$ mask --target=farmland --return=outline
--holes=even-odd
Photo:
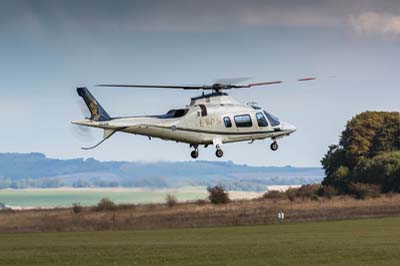
[[[184,187],[173,189],[156,189],[134,188],[67,188],[45,189],[8,189],[0,190],[0,202],[13,206],[32,207],[66,207],[70,206],[74,203],[79,203],[85,206],[94,205],[102,198],[108,198],[117,203],[128,203],[132,204],[147,203],[158,203],[165,202],[165,198],[167,194],[171,194],[177,197],[178,201],[184,201],[202,199],[207,198],[207,191],[205,187]],[[231,191],[230,194],[233,199],[238,198],[252,198],[261,196],[262,192]]]
[[[324,265],[363,265],[397,265],[400,260],[399,248],[400,244],[400,218],[384,218],[382,219],[373,219],[321,222],[298,223],[286,225],[271,225],[206,228],[118,231],[49,233],[0,234],[0,265],[163,265]]]

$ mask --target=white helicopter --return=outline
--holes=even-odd
[[[191,98],[190,104],[184,108],[172,109],[163,115],[116,117],[111,117],[103,108],[92,95],[86,87],[77,88],[77,92],[84,100],[91,114],[90,118],[71,122],[77,125],[104,129],[103,139],[94,146],[82,149],[87,150],[95,148],[117,132],[122,132],[148,136],[150,140],[152,137],[179,142],[188,143],[193,150],[190,155],[195,160],[199,155],[199,145],[206,147],[211,144],[216,148],[216,156],[220,159],[223,155],[222,144],[249,140],[251,144],[256,140],[271,138],[273,143],[269,147],[275,152],[278,148],[277,139],[287,136],[296,131],[296,127],[288,123],[282,122],[275,116],[252,103],[246,104],[241,104],[228,95],[224,90],[246,88],[283,83],[280,81],[273,81],[240,85],[216,83],[212,85],[193,86],[143,85],[103,84],[96,86],[111,87],[156,88],[192,90],[203,90],[202,96]],[[303,78],[296,81],[304,81],[315,80],[315,78]],[[212,91],[205,94],[204,91]]]

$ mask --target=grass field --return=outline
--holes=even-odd
[[[27,189],[5,190],[0,190],[0,201],[11,206],[34,207],[63,207],[70,206],[74,203],[79,203],[84,206],[95,205],[103,198],[108,198],[117,203],[129,203],[133,204],[144,203],[158,203],[165,202],[166,195],[169,194],[176,196],[179,201],[184,201],[201,199],[205,199],[208,194],[205,187],[185,187],[174,189],[157,189],[153,190],[141,188],[92,188],[70,188],[48,189]],[[231,191],[232,198],[249,198],[263,195],[262,193],[252,192]]]
[[[276,266],[291,265],[358,265],[363,266],[400,265],[400,218],[354,220],[331,222],[318,222],[283,225],[275,225],[189,229],[150,230],[138,231],[112,231],[72,233],[0,234],[0,265],[162,265],[272,265]]]

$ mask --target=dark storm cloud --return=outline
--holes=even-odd
[[[57,1],[43,0],[31,1],[7,0],[1,2],[0,17],[0,30],[5,31],[40,34],[50,31],[57,31],[61,34],[66,31],[78,32],[85,31],[122,31],[126,32],[145,31],[213,31],[272,26],[329,28],[334,27],[352,27],[359,31],[368,31],[371,23],[371,18],[362,14],[370,12],[377,14],[373,19],[381,23],[388,24],[382,26],[396,30],[397,16],[400,12],[400,5],[398,1],[388,0],[383,1],[363,0],[351,0],[323,1],[310,0],[284,1],[268,1],[210,0],[162,1],[158,0],[142,1],[88,1]]]

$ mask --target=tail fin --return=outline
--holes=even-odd
[[[108,114],[97,101],[89,91],[86,87],[78,87],[77,90],[78,95],[82,97],[84,100],[91,114],[90,120],[99,121],[106,121],[111,119],[111,118]]]

